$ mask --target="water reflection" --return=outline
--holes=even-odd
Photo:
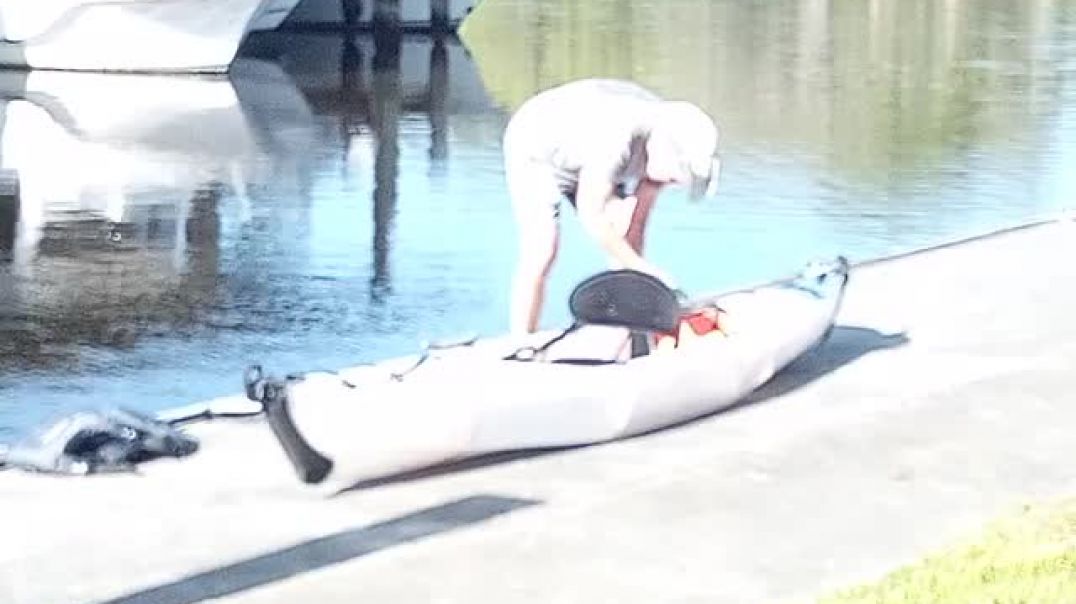
[[[458,39],[451,35],[415,36],[392,26],[361,36],[292,31],[252,35],[229,79],[0,72],[0,433],[34,423],[53,410],[111,400],[147,410],[236,391],[241,368],[253,360],[284,370],[342,366],[412,351],[420,340],[504,329],[514,233],[503,182],[499,139],[510,110],[536,90],[586,74],[631,77],[670,94],[694,99],[716,113],[723,128],[724,176],[719,204],[691,204],[661,201],[648,253],[692,291],[729,287],[794,270],[808,256],[841,252],[859,260],[1026,219],[1076,199],[1071,163],[1076,151],[1076,7],[1071,2],[974,0],[845,3],[817,0],[747,3],[731,1],[491,0],[480,4]],[[565,219],[563,256],[550,280],[549,299],[563,301],[576,281],[605,263],[571,218]],[[566,304],[550,303],[549,322],[566,320]]]
[[[696,0],[649,2],[549,0],[501,0],[481,4],[461,31],[493,96],[507,108],[514,108],[534,92],[568,80],[595,75],[632,78],[670,95],[694,100],[720,118],[731,145],[748,143],[798,147],[821,154],[828,163],[865,178],[882,178],[903,165],[928,163],[940,154],[956,152],[978,144],[1004,142],[1027,131],[1045,108],[1057,105],[1065,76],[1066,47],[1055,43],[1073,9],[1050,0],[1017,3],[983,0],[836,2],[832,0],[785,0],[761,6],[755,3]]]
[[[501,0],[480,4],[461,30],[492,96],[509,111],[536,91],[579,77],[604,76],[633,78],[667,95],[693,100],[711,112],[722,126],[726,214],[739,217],[760,213],[759,222],[789,213],[821,219],[797,226],[811,237],[845,241],[883,253],[920,241],[970,233],[1013,222],[1072,201],[1042,194],[1040,175],[1062,171],[1063,149],[1042,143],[1043,132],[1057,126],[1060,111],[1072,107],[1072,24],[1076,18],[1076,4],[1049,0],[1015,3],[992,0],[928,0],[848,2],[829,0],[783,0],[765,3],[699,0],[650,2],[547,0]],[[751,233],[758,241],[773,242],[759,231]],[[753,245],[730,234],[734,245]]]
[[[5,117],[0,138],[0,167],[18,186],[18,196],[7,201],[11,215],[3,229],[12,232],[8,267],[0,277],[5,282],[2,317],[15,328],[6,328],[3,362],[42,363],[63,343],[84,342],[128,345],[152,323],[188,321],[199,302],[213,298],[219,241],[218,203],[225,190],[249,210],[248,189],[271,182],[278,187],[287,185],[278,175],[299,172],[301,159],[312,148],[309,136],[284,140],[252,127],[247,115],[272,107],[275,122],[285,129],[309,127],[311,114],[294,90],[279,86],[281,74],[271,63],[243,62],[230,79],[171,78],[129,75],[98,75],[56,72],[4,73],[0,85]],[[255,99],[241,104],[244,93]]]
[[[399,327],[421,311],[428,293],[395,292],[392,271],[398,198],[409,186],[418,206],[439,195],[414,195],[414,186],[435,187],[448,176],[451,116],[487,115],[492,107],[458,40],[449,35],[411,36],[391,26],[370,37],[293,32],[255,35],[227,79],[55,73],[0,73],[0,424],[0,437],[56,409],[91,403],[104,397],[149,409],[233,391],[236,372],[247,362],[284,357],[287,366],[336,365],[413,348],[418,336]],[[404,145],[424,141],[424,169],[418,172]],[[457,136],[474,139],[474,129],[465,125]],[[333,346],[342,333],[352,334],[352,341]]]
[[[389,291],[390,275],[389,267],[390,229],[396,210],[398,161],[399,157],[398,132],[401,103],[400,64],[401,60],[400,33],[395,27],[383,27],[375,33],[376,49],[373,59],[373,87],[376,92],[371,112],[371,119],[376,141],[376,157],[374,167],[375,186],[374,191],[373,218],[375,229],[373,241],[374,273],[371,280],[375,301],[381,302]]]
[[[14,174],[0,172],[0,264],[11,262],[13,257],[15,238],[19,207],[18,198],[18,181]]]
[[[430,40],[428,84],[419,96],[404,89],[402,32],[389,28],[370,39],[318,35],[318,41],[339,44],[339,87],[301,89],[302,78],[319,75],[303,69],[297,78],[253,48],[227,79],[81,74],[53,72],[3,73],[0,82],[3,115],[0,168],[14,191],[0,202],[0,253],[6,265],[0,275],[0,316],[5,324],[0,366],[48,364],[70,352],[64,344],[133,345],[140,336],[204,324],[219,326],[244,322],[244,309],[235,309],[234,272],[246,272],[239,298],[274,297],[256,267],[282,254],[294,261],[302,247],[285,244],[286,250],[250,249],[238,251],[246,266],[223,266],[222,231],[229,228],[242,241],[268,227],[272,237],[309,240],[312,180],[320,168],[314,161],[324,146],[318,114],[338,119],[344,164],[356,147],[373,144],[373,168],[370,300],[381,301],[391,292],[390,247],[397,200],[399,124],[405,110],[425,109],[431,126],[430,157],[443,168],[447,155],[447,51],[443,36]],[[259,198],[288,206],[259,213]],[[231,227],[222,223],[222,211],[236,217]],[[280,244],[258,236],[255,246]]]

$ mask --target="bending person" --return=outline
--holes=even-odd
[[[585,79],[548,89],[530,98],[514,113],[504,133],[503,146],[507,182],[517,223],[519,248],[511,295],[510,330],[515,334],[536,332],[541,314],[547,278],[558,253],[560,201],[566,198],[575,209],[584,229],[606,254],[611,268],[628,268],[648,273],[675,287],[670,276],[643,258],[643,243],[648,218],[661,188],[670,184],[686,186],[692,199],[714,195],[720,166],[715,156],[719,132],[711,117],[690,102],[664,99],[637,84],[621,80]]]

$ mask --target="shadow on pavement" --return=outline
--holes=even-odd
[[[911,340],[903,333],[885,334],[871,328],[846,326],[836,326],[825,343],[816,349],[807,353],[792,363],[757,390],[740,401],[735,407],[746,406],[784,395],[821,378],[869,353],[905,346]]]
[[[533,500],[487,495],[478,495],[449,502],[375,524],[340,532],[197,574],[169,583],[108,601],[103,604],[190,604],[233,594],[308,572],[481,522],[524,508],[540,504]]]

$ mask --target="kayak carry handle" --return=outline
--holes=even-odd
[[[289,383],[285,380],[263,377],[261,366],[252,366],[244,373],[245,388],[248,398],[262,403],[269,424],[275,436],[282,447],[301,481],[307,484],[316,484],[324,480],[333,468],[333,462],[313,448],[301,435],[295,425],[288,408]]]

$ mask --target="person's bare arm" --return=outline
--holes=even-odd
[[[638,185],[634,193],[635,207],[625,236],[628,242],[636,252],[641,255],[643,250],[645,230],[650,213],[657,197],[663,187],[662,183],[644,178]]]
[[[580,173],[576,196],[576,204],[578,215],[585,229],[609,256],[621,267],[636,270],[650,274],[671,284],[669,278],[659,269],[644,259],[637,250],[610,221],[604,210],[607,202],[615,196],[615,190],[608,177],[608,173],[585,167]],[[653,198],[648,198],[647,205],[652,204]],[[649,214],[649,206],[644,213]]]

